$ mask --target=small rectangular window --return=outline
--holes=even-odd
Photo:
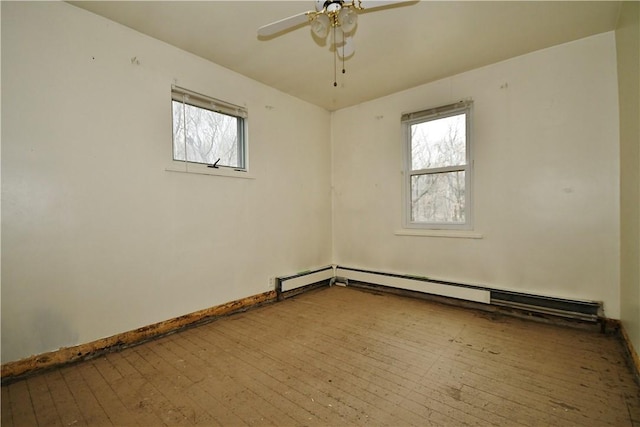
[[[461,102],[456,104],[403,115],[402,119],[405,144],[405,222],[406,227],[438,229],[471,229],[471,161],[470,124],[471,102]]]
[[[173,160],[178,161],[205,165],[214,168],[230,168],[241,171],[246,170],[246,123],[247,112],[243,108],[174,86],[172,90],[173,144]]]

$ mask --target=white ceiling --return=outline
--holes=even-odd
[[[381,8],[360,14],[355,34],[356,52],[345,64],[346,74],[338,76],[338,87],[333,88],[334,58],[327,46],[320,46],[311,35],[307,24],[272,39],[260,40],[256,34],[257,27],[314,8],[314,1],[265,1],[75,1],[71,3],[204,58],[282,91],[331,111],[350,106],[445,77],[537,50],[614,29],[620,5],[618,1],[420,1]]]

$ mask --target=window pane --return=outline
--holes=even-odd
[[[209,164],[213,164],[219,159],[218,166],[241,167],[238,154],[239,118],[219,113],[179,102],[173,100],[173,156],[175,160],[184,161],[186,152],[186,160],[190,162]]]
[[[410,126],[411,136],[411,160],[412,170],[418,170],[431,168],[464,165],[466,161],[466,113],[419,123]]]
[[[465,172],[460,170],[455,172],[417,175],[411,176],[411,222],[437,223],[463,223],[465,219]]]

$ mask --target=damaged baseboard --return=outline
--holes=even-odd
[[[84,360],[93,358],[97,356],[140,344],[159,337],[173,333],[186,328],[203,324],[220,317],[243,311],[257,306],[275,301],[277,296],[275,291],[267,292],[198,311],[102,339],[33,356],[16,361],[3,364],[1,368],[1,378],[2,384],[8,383],[37,372]]]
[[[619,321],[617,326],[618,326],[620,333],[621,338],[626,351],[626,355],[635,375],[636,382],[640,385],[640,358],[637,352],[634,347],[632,342],[624,326]]]
[[[602,303],[590,301],[578,301],[506,291],[471,285],[436,280],[425,277],[396,274],[332,265],[276,278],[274,290],[185,315],[88,343],[58,350],[3,364],[1,368],[1,379],[3,384],[36,372],[87,359],[136,345],[185,328],[199,325],[223,316],[275,301],[279,301],[320,287],[329,286],[333,284],[393,293],[444,302],[450,304],[490,311],[511,312],[518,316],[535,316],[600,324],[603,330],[608,326],[613,326],[616,321],[602,317]],[[621,334],[637,373],[640,369],[640,360],[622,327]]]

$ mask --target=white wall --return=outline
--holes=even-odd
[[[619,143],[615,39],[611,32],[502,62],[333,113],[288,96],[225,69],[65,3],[2,3],[2,363],[111,335],[272,289],[268,278],[332,263],[571,298],[602,300],[608,317],[620,318]],[[400,114],[467,98],[474,98],[475,176],[475,229],[483,239],[400,236],[393,233],[401,228],[401,165]],[[248,107],[251,180],[165,172],[171,141],[169,88],[176,79],[181,86]]]
[[[425,276],[440,279],[561,297],[604,301],[605,316],[619,318],[619,143],[615,42],[614,33],[610,32],[519,57],[336,112],[332,116],[333,217],[334,261],[341,265]],[[475,205],[475,231],[483,235],[482,239],[403,236],[394,234],[401,226],[401,187],[402,149],[400,118],[402,113],[443,105],[468,97],[474,99]]]
[[[636,352],[640,353],[640,123],[640,7],[638,2],[623,2],[616,34],[620,107],[621,219],[621,320],[631,340]]]
[[[268,278],[331,263],[330,164],[330,115],[326,111],[63,2],[2,2],[2,363],[93,340],[273,289]],[[181,86],[249,108],[250,171],[256,178],[252,180],[165,172],[171,148],[170,88],[175,79]]]

